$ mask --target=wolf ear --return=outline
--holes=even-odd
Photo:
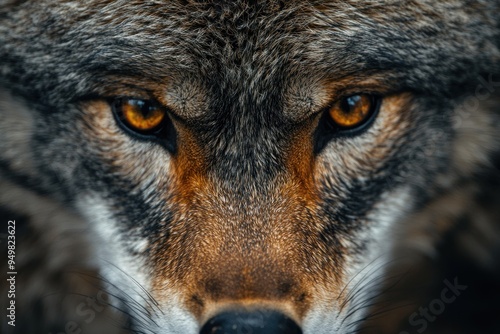
[[[0,89],[0,172],[6,172],[19,178],[30,179],[36,178],[37,172],[34,161],[32,145],[32,138],[35,128],[33,114],[28,106],[20,98],[16,98],[4,90]]]

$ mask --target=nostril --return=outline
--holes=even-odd
[[[226,312],[218,315],[208,321],[201,330],[199,334],[286,334],[302,334],[300,327],[291,319],[280,313],[275,311],[265,310],[257,310],[253,311],[240,311]]]

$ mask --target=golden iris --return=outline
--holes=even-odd
[[[141,132],[148,132],[157,129],[166,117],[166,112],[164,109],[150,101],[137,99],[128,98],[126,99],[121,99],[119,103],[119,110],[121,114],[121,118],[124,123],[132,129]]]
[[[329,110],[329,115],[335,124],[343,128],[353,128],[361,125],[370,117],[375,106],[374,98],[367,94],[361,94],[357,95],[353,95],[342,99],[336,102]]]

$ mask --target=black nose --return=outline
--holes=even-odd
[[[260,310],[248,312],[242,311],[226,312],[218,315],[208,321],[201,330],[200,334],[286,334],[302,334],[300,327],[294,321],[282,314],[274,311],[266,310]]]

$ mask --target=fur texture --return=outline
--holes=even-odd
[[[0,205],[7,219],[13,215],[26,229],[18,235],[19,271],[31,288],[20,292],[19,320],[37,315],[35,326],[2,327],[4,333],[68,332],[67,324],[74,319],[81,300],[71,300],[68,305],[50,301],[41,292],[64,280],[60,295],[79,294],[93,297],[104,291],[108,300],[98,315],[108,320],[90,322],[90,332],[111,333],[104,324],[135,333],[196,333],[207,320],[226,309],[273,309],[285,314],[299,324],[305,334],[354,333],[371,324],[387,334],[405,328],[412,307],[391,309],[376,301],[382,294],[392,306],[420,284],[404,278],[410,262],[431,287],[426,292],[431,296],[442,278],[451,280],[463,271],[454,263],[474,263],[478,274],[495,277],[498,264],[498,154],[500,150],[500,2],[480,0],[260,1],[62,1],[0,1]],[[167,137],[146,138],[127,131],[113,114],[113,100],[124,97],[156,101],[169,111],[170,132]],[[339,99],[362,92],[383,98],[374,122],[357,133],[336,133],[325,127],[328,108]],[[390,293],[395,280],[407,288]],[[393,321],[376,324],[381,314]],[[66,312],[53,317],[62,304]],[[426,301],[412,297],[416,306]]]

